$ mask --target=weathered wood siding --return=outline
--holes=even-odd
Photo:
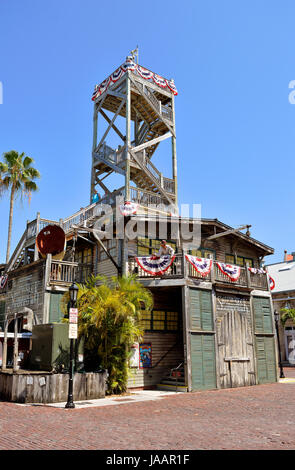
[[[170,369],[176,367],[183,361],[184,356],[182,336],[177,333],[170,333],[150,332],[145,334],[142,343],[151,343],[152,349],[152,368],[143,369],[135,368],[130,368],[130,376],[128,382],[128,388],[134,388],[138,387],[143,388],[150,388],[156,386],[161,380],[165,376],[169,373]],[[163,359],[156,367],[154,367],[166,352],[170,350],[174,345],[174,347]]]
[[[20,268],[14,271],[10,272],[7,285],[6,302],[6,313],[14,313],[25,307],[31,308],[41,323],[43,320],[44,288],[44,279],[45,261],[41,260]]]
[[[219,382],[221,388],[236,387],[252,385],[256,384],[254,357],[254,344],[250,302],[250,296],[246,296],[230,294],[228,295],[217,293],[216,298],[216,327],[218,354],[218,366]]]
[[[22,403],[49,403],[66,402],[68,394],[68,384],[69,378],[68,374],[58,374],[30,373],[22,374],[0,373],[0,398],[7,401]],[[101,373],[88,373],[82,374],[78,373],[74,374],[73,387],[73,393],[74,401],[101,398],[105,397],[106,383],[106,371]]]

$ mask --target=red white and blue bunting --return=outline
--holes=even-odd
[[[150,274],[155,276],[164,274],[165,270],[166,272],[173,262],[175,258],[175,256],[170,257],[169,255],[163,255],[165,256],[158,257],[154,256],[144,257],[137,257],[135,258],[138,265],[146,272]]]
[[[262,268],[256,268],[248,267],[248,271],[249,269],[250,273],[255,274],[266,274],[266,271]]]
[[[239,279],[240,275],[241,269],[239,266],[223,263],[216,262],[217,265],[220,271],[228,277],[229,277],[231,281],[236,281]]]
[[[6,274],[7,275],[2,275],[0,278],[0,289],[3,289],[4,288],[6,284],[8,279],[8,275]]]
[[[172,91],[174,95],[177,95],[178,93],[173,80],[168,80],[152,72],[137,64],[130,59],[126,59],[126,61],[114,72],[105,80],[99,85],[96,85],[94,92],[92,96],[92,100],[94,101],[105,92],[112,83],[116,83],[127,71],[132,71],[137,73],[143,78],[147,80],[153,80],[155,84],[163,88],[168,88]]]
[[[269,277],[269,282],[270,290],[273,290],[275,287],[275,283],[274,279],[270,276]]]
[[[128,216],[132,215],[136,213],[138,208],[138,204],[133,202],[127,201],[125,201],[125,203],[119,206],[120,211],[123,216]]]
[[[185,256],[187,260],[193,267],[197,272],[201,274],[202,278],[206,276],[211,272],[213,261],[212,259],[202,258],[186,254]]]

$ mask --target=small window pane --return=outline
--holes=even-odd
[[[226,263],[233,264],[235,263],[235,259],[233,255],[226,255],[225,258]]]

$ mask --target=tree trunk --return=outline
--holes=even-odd
[[[11,243],[12,227],[13,213],[14,205],[14,201],[15,189],[13,185],[11,189],[10,202],[9,222],[8,231],[7,251],[6,256],[6,264],[8,264],[10,256],[10,247]]]

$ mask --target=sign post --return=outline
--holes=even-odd
[[[76,307],[78,288],[74,282],[73,283],[69,290],[70,294],[69,311],[68,309],[69,315],[69,328],[70,350],[70,359],[69,376],[69,380],[68,399],[65,408],[75,408],[75,405],[73,401],[73,387],[74,365],[74,343],[78,336],[78,310]]]

